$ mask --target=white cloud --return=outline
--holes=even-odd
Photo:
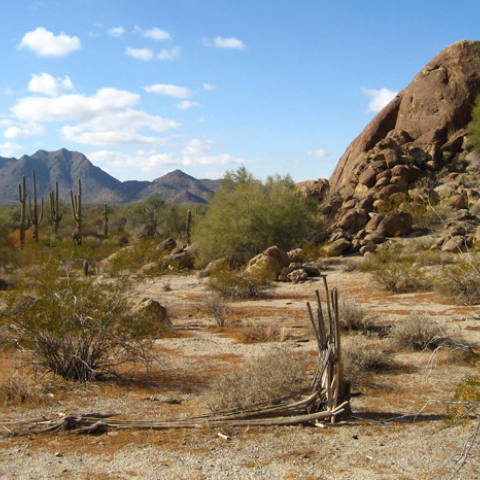
[[[11,110],[13,114],[17,119],[29,122],[25,125],[4,125],[9,127],[4,134],[9,138],[15,138],[29,136],[39,133],[43,126],[34,122],[82,122],[71,125],[64,125],[60,128],[65,140],[92,145],[115,145],[138,144],[164,145],[169,140],[155,135],[145,135],[144,131],[161,133],[182,127],[179,122],[131,108],[140,101],[140,95],[112,88],[102,88],[93,95],[89,96],[78,94],[66,94],[51,98],[45,97],[26,97],[19,100]]]
[[[21,49],[26,49],[34,52],[41,56],[50,57],[59,57],[68,55],[73,52],[81,49],[81,40],[77,37],[72,37],[62,33],[57,36],[43,27],[40,27],[35,30],[25,34],[18,48]]]
[[[109,145],[149,144],[164,145],[167,141],[167,139],[150,136],[144,136],[137,133],[134,133],[122,131],[107,131],[97,132],[85,131],[83,126],[66,126],[62,128],[62,133],[65,140],[71,141],[84,144],[100,146]]]
[[[212,91],[216,90],[216,87],[212,85],[205,83],[203,85],[203,89],[207,91]]]
[[[164,84],[153,84],[155,85],[147,86],[143,87],[146,92],[150,93],[154,93],[158,94],[171,96],[177,98],[189,98],[191,95],[191,91],[187,88],[174,85]]]
[[[13,157],[16,151],[23,147],[15,143],[7,142],[3,144],[0,144],[0,156],[7,157]]]
[[[239,39],[233,37],[227,38],[220,37],[216,37],[214,40],[214,46],[218,48],[227,49],[231,49],[244,50],[246,47],[244,43]]]
[[[140,96],[127,91],[120,90],[113,88],[102,88],[93,95],[89,96],[78,94],[74,94],[62,95],[54,98],[36,97],[26,97],[19,100],[11,109],[14,116],[21,120],[44,122],[76,120],[89,120],[100,114],[108,112],[117,112],[123,110],[136,104],[140,101]]]
[[[5,130],[4,135],[5,138],[10,139],[25,138],[37,135],[41,135],[45,132],[45,128],[43,125],[32,122],[28,124],[20,126],[11,126]]]
[[[154,54],[152,50],[147,48],[139,49],[128,47],[125,51],[125,55],[130,56],[136,59],[146,61],[153,59],[154,55]]]
[[[108,30],[107,33],[110,36],[115,38],[119,38],[123,36],[125,32],[125,28],[122,26],[118,26],[120,27],[115,27]]]
[[[170,33],[166,31],[156,27],[149,30],[143,31],[143,35],[148,38],[159,41],[170,40],[171,38]]]
[[[316,156],[322,158],[329,156],[330,154],[331,153],[326,150],[322,149],[318,149],[313,151],[308,151],[307,154],[311,156],[311,155]]]
[[[33,74],[27,88],[31,92],[40,93],[48,96],[55,97],[61,95],[65,91],[74,91],[74,86],[69,76],[64,77],[63,79],[59,77],[55,78],[47,73],[43,72],[39,75]]]
[[[65,126],[61,128],[63,136],[67,140],[92,145],[115,145],[138,144],[150,144],[160,146],[168,143],[168,138],[153,136],[146,136],[138,133],[139,131],[147,129],[159,133],[174,129],[180,128],[181,124],[172,120],[149,114],[145,112],[128,109],[127,110],[118,112],[106,112],[96,117],[90,121],[76,126]]]
[[[158,53],[156,58],[159,60],[171,60],[169,61],[176,59],[180,54],[180,47],[177,46],[170,50],[164,49],[163,49]]]
[[[96,164],[99,164],[108,171],[114,171],[116,175],[128,178],[132,178],[132,171],[158,175],[161,170],[165,167],[175,168],[192,167],[214,167],[223,167],[231,165],[236,165],[252,163],[252,161],[234,157],[228,154],[224,154],[216,155],[212,153],[213,141],[208,140],[192,139],[187,144],[183,151],[179,154],[171,152],[158,152],[155,150],[138,150],[133,156],[122,152],[116,152],[109,150],[102,150],[91,153],[87,156]],[[214,175],[215,178],[222,175]]]
[[[382,88],[378,90],[374,89],[363,89],[364,94],[372,98],[368,107],[368,112],[378,112],[382,110],[398,93],[398,92],[386,88]]]
[[[205,155],[212,152],[214,142],[210,140],[205,141],[198,139],[192,139],[183,150],[182,153],[187,156],[194,156]]]
[[[12,120],[5,118],[0,118],[0,128],[8,127],[14,125],[15,125],[15,121],[14,123]]]
[[[187,100],[185,100],[177,104],[177,107],[182,110],[187,110],[196,107],[200,106],[200,104],[196,102],[194,102]]]

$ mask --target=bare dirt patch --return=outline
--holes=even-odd
[[[51,435],[0,438],[0,478],[45,479],[253,479],[397,479],[478,478],[479,463],[472,457],[457,476],[453,477],[457,457],[476,426],[475,420],[465,426],[445,429],[446,401],[450,400],[463,375],[477,372],[476,364],[460,364],[446,351],[434,358],[429,351],[411,352],[395,350],[387,336],[380,336],[373,331],[366,335],[354,334],[344,336],[344,344],[359,342],[367,348],[380,348],[394,360],[398,368],[378,373],[369,373],[361,381],[352,400],[353,417],[340,424],[319,426],[148,431],[112,431],[102,435],[79,435],[69,432]],[[120,418],[166,418],[190,416],[208,411],[209,388],[213,378],[242,368],[248,360],[278,350],[310,354],[316,351],[304,301],[314,301],[316,288],[322,291],[321,281],[278,285],[266,299],[231,302],[233,314],[224,328],[213,327],[215,322],[198,307],[209,292],[206,279],[175,274],[138,286],[138,297],[149,296],[167,307],[177,333],[156,341],[157,362],[148,371],[133,369],[126,380],[83,385],[37,376],[37,383],[46,383],[46,401],[38,403],[3,401],[1,418],[2,422],[34,419],[78,412],[116,413]],[[476,342],[480,341],[480,330],[474,309],[455,305],[433,293],[394,295],[381,291],[367,273],[344,272],[340,262],[327,271],[330,287],[337,287],[341,298],[356,300],[366,311],[375,325],[388,325],[403,322],[411,312],[427,313],[448,333]],[[282,341],[243,343],[234,332],[241,323],[260,321],[286,329],[291,335]],[[0,359],[0,382],[6,382],[17,368],[30,379],[33,373],[22,369],[23,358],[4,355]]]

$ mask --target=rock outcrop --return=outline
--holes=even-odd
[[[468,208],[477,202],[480,209],[480,154],[468,151],[467,126],[471,119],[471,109],[480,90],[480,42],[460,41],[443,50],[417,74],[409,86],[402,91],[380,112],[351,144],[339,161],[330,179],[330,204],[326,210],[330,218],[328,254],[335,255],[357,251],[373,251],[379,242],[368,240],[369,234],[374,233],[386,237],[408,234],[412,228],[412,218],[409,212],[411,205],[433,200],[440,201],[463,217],[469,215]],[[465,182],[465,175],[469,175],[470,182]]]
[[[399,146],[405,146],[410,161],[424,166],[433,161],[432,167],[448,158],[450,154],[461,147],[464,134],[462,130],[470,121],[471,109],[476,96],[480,93],[480,42],[464,40],[453,44],[442,51],[417,74],[410,85],[398,94],[396,98],[375,117],[364,130],[352,143],[339,161],[330,179],[330,188],[334,191],[338,191],[358,183],[358,178],[365,168],[360,173],[357,167],[367,167],[378,168],[384,165],[371,165],[377,161],[395,164]],[[379,154],[375,156],[369,155],[376,146]]]

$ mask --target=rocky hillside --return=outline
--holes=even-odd
[[[457,244],[464,247],[472,242],[472,234],[480,220],[474,215],[480,208],[480,154],[468,151],[468,137],[465,128],[471,119],[472,106],[480,90],[480,42],[460,41],[446,48],[423,68],[406,88],[379,113],[352,143],[340,160],[330,179],[330,203],[326,212],[330,214],[330,254],[358,251],[371,251],[388,236],[410,234],[413,224],[412,210],[429,202],[437,202],[450,208],[451,230],[459,236]],[[311,182],[304,189],[320,190],[321,182]]]
[[[129,181],[121,182],[94,165],[81,153],[63,149],[53,152],[41,150],[30,156],[24,155],[20,159],[0,157],[0,203],[16,202],[18,198],[18,184],[24,174],[27,182],[27,191],[31,193],[31,174],[33,168],[36,174],[37,188],[37,195],[47,198],[49,193],[58,180],[60,196],[64,201],[68,201],[69,189],[76,189],[76,182],[79,177],[82,181],[82,192],[85,203],[125,203],[145,199],[152,195],[160,196],[170,203],[206,203],[219,187],[219,181],[211,180],[198,180],[179,170],[174,171],[152,181]]]

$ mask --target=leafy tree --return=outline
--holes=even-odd
[[[242,263],[271,245],[276,245],[281,248],[288,249],[296,245],[307,237],[316,226],[316,205],[305,200],[296,194],[294,183],[290,176],[271,176],[264,182],[257,179],[242,166],[236,171],[227,173],[211,203],[206,215],[198,220],[193,227],[193,241],[198,245],[200,261],[204,263],[217,258],[226,257],[230,260],[234,259]]]
[[[138,202],[130,204],[123,208],[121,213],[125,216],[127,223],[129,229],[137,227],[142,225],[146,225],[148,231],[152,236],[156,233],[159,220],[161,216],[161,213],[165,207],[165,201],[160,197],[156,196],[152,196],[142,202]]]

